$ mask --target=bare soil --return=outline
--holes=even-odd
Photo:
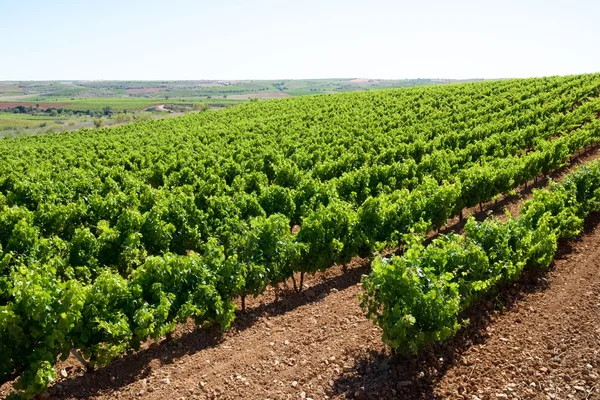
[[[73,358],[60,365],[59,381],[42,398],[145,399],[448,399],[600,399],[600,212],[588,217],[583,234],[571,241],[561,241],[555,261],[548,272],[530,271],[518,282],[500,289],[497,295],[481,301],[465,315],[472,322],[453,339],[424,350],[417,356],[393,357],[381,341],[381,331],[363,316],[359,300],[361,275],[369,273],[368,260],[355,259],[346,272],[339,266],[306,279],[304,293],[294,293],[290,287],[270,288],[264,296],[247,300],[248,313],[240,314],[229,331],[224,333],[215,328],[203,329],[190,324],[179,326],[174,339],[147,343],[140,351],[120,358],[101,370],[86,374]],[[522,199],[530,197],[532,188],[546,184],[542,180],[519,190],[520,195],[507,197],[477,213],[477,218],[484,218],[487,212],[497,214],[506,208],[514,213]],[[600,151],[593,150],[573,160],[572,165],[556,172],[553,177],[559,179],[576,164],[598,158]],[[457,219],[449,222],[448,230],[460,229],[462,222]],[[8,394],[9,384],[0,388],[0,396]]]
[[[367,264],[354,264],[345,274],[338,267],[321,283],[318,276],[307,283],[312,286],[301,294],[289,294],[279,301],[264,305],[255,305],[250,312],[239,317],[230,332],[222,334],[216,330],[195,329],[192,325],[181,327],[177,340],[150,344],[138,353],[117,360],[107,367],[94,373],[81,375],[81,368],[71,365],[64,371],[75,378],[58,384],[48,392],[59,398],[136,399],[298,399],[302,398],[412,399],[599,399],[600,366],[600,213],[588,218],[584,234],[576,240],[562,243],[554,264],[548,273],[530,273],[514,285],[504,288],[497,297],[481,302],[470,312],[471,324],[454,339],[426,350],[416,357],[392,358],[380,340],[380,330],[364,317],[359,305],[360,276],[368,271]]]

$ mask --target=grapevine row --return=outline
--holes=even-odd
[[[176,323],[192,318],[200,325],[217,323],[226,329],[235,317],[235,297],[260,294],[267,287],[289,279],[296,272],[311,273],[394,244],[418,225],[437,229],[463,209],[482,202],[563,165],[570,155],[599,141],[600,75],[506,81],[433,88],[303,98],[246,105],[225,111],[100,130],[0,142],[0,380],[20,379],[15,386],[25,397],[38,392],[54,379],[56,360],[75,351],[94,369],[150,338],[159,338],[173,330]],[[298,234],[291,234],[293,225],[300,225]]]
[[[407,238],[408,244],[402,257],[378,258],[372,262],[372,272],[364,281],[362,304],[367,314],[383,331],[383,339],[390,347],[403,354],[414,352],[427,345],[453,336],[469,320],[461,320],[461,314],[477,300],[496,290],[500,284],[516,280],[525,268],[548,268],[557,249],[557,239],[573,237],[582,230],[584,218],[592,212],[600,210],[600,161],[594,161],[568,174],[560,184],[551,182],[549,189],[535,191],[533,198],[522,205],[519,217],[509,217],[505,222],[493,217],[477,223],[471,216],[464,228],[464,235],[450,234],[440,237],[425,247],[417,235]]]

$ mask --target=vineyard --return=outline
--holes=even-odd
[[[365,281],[366,292],[363,297],[368,313],[383,328],[385,342],[402,353],[417,352],[421,347],[454,335],[462,325],[457,316],[477,300],[501,283],[517,280],[525,267],[548,269],[556,251],[558,239],[574,237],[583,230],[583,221],[591,212],[600,211],[600,161],[594,161],[570,173],[562,184],[552,183],[548,189],[535,192],[533,198],[523,204],[519,217],[508,216],[506,222],[493,217],[477,223],[471,216],[464,227],[465,235],[449,234],[435,240],[426,247],[416,238],[409,242],[402,257],[378,258],[373,262],[373,272]]]
[[[237,304],[287,280],[301,292],[305,275],[346,264],[355,257],[373,257],[372,273],[364,279],[362,301],[366,314],[383,329],[383,341],[401,354],[413,353],[432,343],[450,338],[467,322],[459,316],[474,303],[504,283],[516,280],[525,268],[547,268],[556,251],[558,239],[577,234],[589,212],[600,210],[600,163],[582,167],[524,204],[518,217],[465,222],[464,235],[448,234],[424,246],[423,235],[443,228],[451,217],[463,217],[464,210],[491,202],[525,184],[564,166],[574,155],[600,143],[600,74],[509,80],[293,98],[249,103],[225,110],[97,130],[0,141],[0,382],[16,381],[13,386],[17,394],[28,398],[44,390],[56,377],[55,364],[73,354],[92,371],[149,340],[163,337],[190,319],[200,326],[218,325],[227,330],[236,316]],[[379,257],[390,249],[403,249],[403,256]]]

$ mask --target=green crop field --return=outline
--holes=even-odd
[[[575,153],[600,142],[600,74],[468,83],[257,101],[218,111],[197,113],[155,121],[143,121],[121,126],[0,141],[0,355],[0,380],[20,379],[13,387],[27,397],[39,392],[54,378],[57,359],[74,352],[93,370],[151,338],[158,339],[173,331],[177,323],[192,319],[200,326],[215,324],[226,330],[235,318],[236,299],[263,293],[267,287],[291,280],[301,291],[303,276],[404,244],[412,249],[401,259],[376,259],[372,276],[365,281],[364,305],[369,316],[383,328],[385,342],[405,353],[457,333],[459,313],[474,300],[502,282],[518,276],[526,263],[547,266],[558,238],[576,232],[585,213],[597,208],[600,183],[599,166],[582,170],[563,186],[533,199],[518,222],[467,223],[467,238],[450,237],[425,250],[415,236],[441,227],[468,208],[489,201],[540,175],[561,167]]]
[[[414,80],[397,80],[314,79],[309,80],[225,81],[56,81],[0,82],[0,137],[16,137],[70,130],[74,127],[95,127],[91,122],[94,118],[99,126],[109,126],[132,120],[160,118],[166,116],[160,112],[146,113],[145,110],[163,104],[172,112],[180,114],[196,110],[200,107],[222,108],[241,104],[255,97],[263,99],[359,91],[381,90],[392,87],[408,87],[437,84],[456,83],[461,81],[420,79]],[[27,109],[14,111],[15,107],[20,105]]]
[[[248,101],[254,97],[262,99],[299,96],[328,93],[377,90],[394,87],[407,87],[461,82],[452,80],[364,80],[342,79],[319,79],[315,80],[213,81],[42,81],[20,82],[0,82],[0,113],[3,119],[0,125],[5,130],[10,130],[13,136],[28,135],[46,132],[35,125],[24,123],[13,110],[18,105],[34,110],[26,112],[51,123],[57,116],[43,111],[53,108],[67,111],[71,120],[71,125],[84,126],[83,120],[89,118],[106,118],[113,114],[124,113],[132,114],[143,113],[146,109],[165,104],[174,112],[181,113],[193,111],[200,105],[216,108],[234,106]],[[102,125],[111,125],[115,123],[108,118]],[[157,119],[161,115],[157,114],[149,117]],[[61,129],[54,127],[53,131]],[[42,110],[37,109],[38,104]]]

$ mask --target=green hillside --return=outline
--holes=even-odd
[[[75,349],[95,368],[152,337],[158,338],[173,330],[176,323],[192,318],[199,324],[219,324],[226,329],[235,317],[234,299],[261,293],[270,285],[347,262],[356,255],[368,255],[399,243],[410,231],[437,229],[462,210],[490,200],[541,174],[560,167],[570,155],[600,140],[600,74],[457,84],[290,98],[247,103],[233,108],[156,121],[144,121],[118,127],[0,141],[0,355],[0,376],[4,382],[15,374],[21,376],[20,387],[30,394],[41,391],[52,378],[57,357]]]

